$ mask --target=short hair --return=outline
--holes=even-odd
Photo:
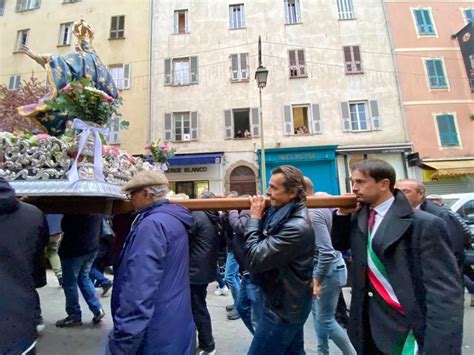
[[[153,186],[149,186],[144,188],[145,189],[147,189],[150,195],[156,197],[161,197],[165,195],[169,192],[169,188],[168,185],[157,185]]]
[[[306,176],[304,176],[304,180],[306,185],[306,190],[308,194],[308,191],[314,192],[314,185],[310,178]]]
[[[297,168],[293,166],[289,165],[283,165],[273,169],[271,173],[273,175],[278,174],[282,174],[285,178],[283,185],[286,190],[294,191],[297,194],[296,199],[299,201],[305,201],[307,196],[306,191],[306,184],[302,172]]]
[[[351,171],[358,170],[363,173],[363,174],[372,178],[377,182],[379,182],[384,179],[388,179],[390,191],[394,192],[394,188],[396,180],[396,174],[395,170],[392,165],[383,160],[375,159],[371,159],[358,162],[351,166]]]
[[[402,180],[398,180],[398,182],[411,182],[416,184],[416,188],[417,192],[426,192],[426,187],[423,183],[418,180],[414,179],[400,179]]]
[[[216,196],[213,192],[206,190],[205,190],[201,193],[200,197],[201,199],[216,198]]]
[[[232,195],[233,198],[239,197],[239,193],[236,191],[230,191],[228,195]]]

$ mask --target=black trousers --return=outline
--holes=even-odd
[[[193,317],[197,328],[198,334],[199,348],[207,352],[212,352],[215,348],[215,344],[214,339],[212,334],[212,330],[211,319],[208,311],[206,302],[207,290],[207,284],[203,285],[191,285],[191,302]]]

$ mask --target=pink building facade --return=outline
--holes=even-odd
[[[414,171],[417,177],[423,179],[435,193],[474,191],[474,86],[469,81],[458,40],[451,37],[467,25],[474,18],[474,3],[470,1],[446,2],[424,1],[399,1],[385,0],[386,10],[392,41],[393,50],[396,60],[403,108],[410,140],[413,144],[413,151],[419,154],[420,161]],[[474,35],[466,40],[474,41]]]

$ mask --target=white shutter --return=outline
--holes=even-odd
[[[197,140],[198,138],[198,112],[194,112],[196,111],[192,112],[191,113],[191,140]]]
[[[164,64],[165,69],[164,80],[164,85],[170,85],[172,84],[171,67],[171,58],[166,58]]]
[[[245,18],[245,9],[244,9],[245,7],[243,3],[241,6],[240,4],[240,10],[241,24],[241,28],[245,28],[246,27]]]
[[[379,116],[378,104],[376,100],[373,100],[371,101],[370,102],[371,117],[372,123],[372,129],[377,130],[381,130],[382,128],[382,121],[380,115]]]
[[[294,133],[294,128],[291,111],[291,106],[287,105],[285,105],[284,108],[284,134],[287,135],[293,135]]]
[[[319,104],[313,104],[312,107],[311,126],[311,133],[321,133],[322,131],[321,118],[320,113],[320,109]]]
[[[285,23],[287,24],[291,23],[289,21],[289,7],[288,0],[284,0],[285,12]]]
[[[239,78],[239,55],[237,54],[232,54],[231,57],[231,80],[238,80]]]
[[[190,57],[190,83],[193,84],[197,84],[198,82],[198,57],[196,56],[192,56],[194,57]]]
[[[225,136],[225,139],[233,139],[234,137],[234,131],[233,124],[232,111],[230,110],[225,110],[224,113]]]
[[[297,53],[297,57],[299,69],[299,75],[303,75],[302,76],[306,75],[305,64],[305,59],[304,50],[298,50]]]
[[[172,114],[170,113],[165,113],[165,125],[164,129],[165,135],[165,142],[169,142],[174,141],[173,127],[172,120]]]
[[[248,67],[248,54],[246,53],[241,53],[240,56],[240,60],[241,78],[243,80],[245,80],[249,78]]]
[[[123,64],[123,89],[130,89],[131,85],[131,64]]]
[[[231,29],[235,28],[234,27],[234,21],[233,6],[231,6],[233,5],[229,6],[229,24]]]
[[[297,23],[301,23],[302,22],[301,19],[301,13],[299,0],[295,0],[295,7],[296,17],[296,21]]]
[[[185,33],[188,33],[189,31],[189,21],[188,16],[189,18],[188,14],[189,14],[188,10],[186,10],[184,11],[185,17]]]
[[[259,108],[251,108],[251,131],[252,137],[258,137],[260,134],[260,112]]]
[[[342,131],[345,132],[349,132],[352,130],[351,125],[351,121],[349,109],[349,103],[347,102],[342,102],[340,103],[341,109],[341,123]]]
[[[174,33],[177,34],[179,33],[179,11],[174,11]]]

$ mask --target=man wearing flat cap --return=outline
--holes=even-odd
[[[195,329],[191,307],[188,267],[189,260],[188,237],[187,231],[194,222],[191,213],[184,207],[170,204],[166,197],[168,191],[168,181],[162,172],[155,171],[143,171],[136,174],[123,188],[137,212],[129,233],[126,239],[118,262],[111,302],[114,327],[109,337],[108,354],[195,354]]]

